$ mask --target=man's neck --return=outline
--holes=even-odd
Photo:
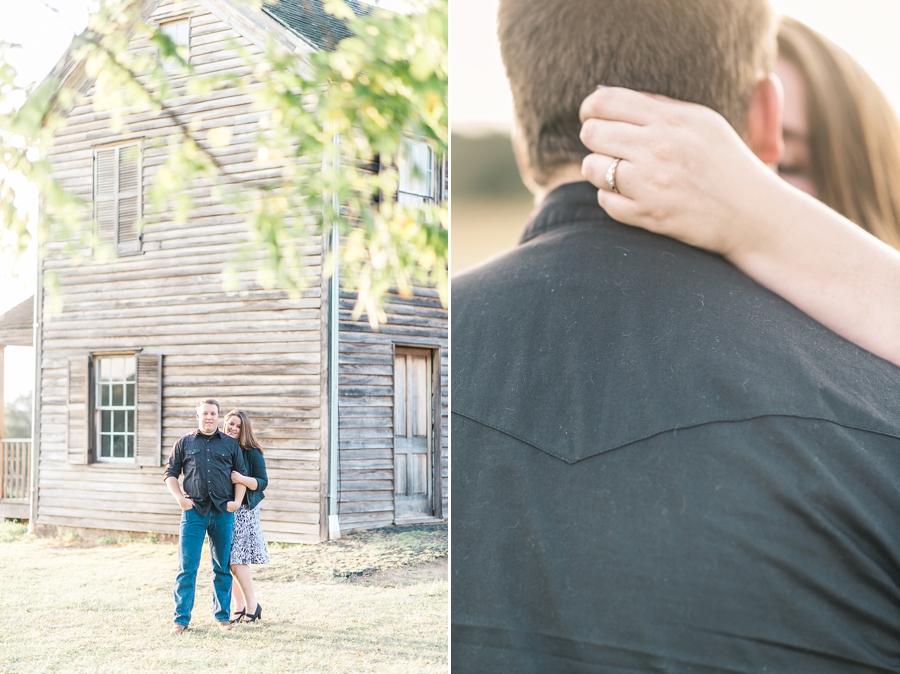
[[[565,184],[577,182],[583,182],[585,179],[582,174],[580,164],[568,164],[555,171],[553,175],[548,182],[543,185],[539,185],[533,191],[535,199],[535,206],[539,206],[550,192]]]

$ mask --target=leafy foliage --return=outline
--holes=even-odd
[[[33,401],[32,392],[21,395],[15,399],[6,403],[5,410],[5,430],[4,437],[11,438],[32,438],[32,403]]]
[[[342,236],[340,268],[345,288],[357,291],[356,317],[365,312],[373,327],[386,319],[382,307],[386,293],[395,288],[402,294],[410,294],[415,283],[434,285],[447,305],[448,213],[446,203],[411,206],[396,201],[403,138],[427,140],[439,157],[447,154],[447,0],[411,0],[409,15],[372,8],[358,15],[344,0],[323,0],[326,11],[345,21],[353,36],[302,59],[271,40],[263,59],[234,44],[253,74],[246,76],[199,76],[179,47],[158,27],[141,16],[142,3],[131,0],[103,0],[84,33],[74,39],[70,54],[71,63],[83,63],[86,77],[93,82],[93,107],[110,111],[111,131],[127,131],[127,115],[150,110],[168,117],[177,133],[170,137],[165,165],[158,169],[145,218],[173,209],[175,222],[187,220],[193,205],[182,186],[195,179],[212,182],[212,194],[246,213],[251,235],[242,264],[256,266],[258,283],[297,291],[307,282],[305,244],[336,226]],[[4,59],[10,46],[0,43],[0,138],[3,154],[0,166],[0,216],[7,246],[20,253],[28,243],[27,217],[22,208],[23,178],[41,191],[44,214],[39,239],[45,244],[52,224],[55,239],[69,240],[72,250],[102,244],[91,239],[90,207],[66,192],[54,178],[46,156],[55,130],[65,124],[65,114],[83,95],[76,86],[51,78],[25,92],[14,84],[15,72]],[[173,72],[187,76],[187,94],[197,96],[230,87],[254,93],[257,107],[264,112],[257,137],[258,163],[282,167],[276,178],[250,185],[239,181],[217,159],[217,150],[230,145],[230,129],[204,127],[202,118],[181,118],[173,105]],[[151,49],[128,49],[137,39],[150,43]],[[376,172],[362,170],[377,159],[382,169]],[[243,0],[259,8],[261,0]]]

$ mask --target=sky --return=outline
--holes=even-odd
[[[451,0],[450,42],[451,64],[451,125],[456,131],[474,128],[509,128],[512,121],[512,105],[496,41],[496,22],[497,0]],[[900,0],[771,0],[776,11],[790,15],[802,21],[835,42],[860,62],[888,96],[896,109],[900,110],[900,40],[896,37],[900,31]]]

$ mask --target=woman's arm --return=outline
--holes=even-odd
[[[233,484],[245,486],[244,487],[254,492],[257,488],[257,480],[254,478],[249,476],[245,476],[235,471],[232,471],[231,478]]]
[[[248,472],[254,476],[247,475],[243,475],[237,472],[232,472],[231,480],[235,484],[241,484],[251,491],[261,490],[265,490],[268,482],[264,458],[260,450],[247,450]]]
[[[618,88],[603,88],[588,96],[582,106],[582,140],[593,153],[584,160],[583,175],[599,188],[598,203],[616,220],[674,238],[720,254],[760,284],[778,294],[833,331],[900,367],[900,254],[815,199],[789,185],[752,154],[732,127],[719,114],[702,106]],[[614,157],[622,158],[615,172],[618,194],[611,192],[604,177]]]

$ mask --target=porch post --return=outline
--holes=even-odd
[[[5,403],[4,380],[4,365],[5,345],[0,345],[0,439],[6,438],[5,427]]]

